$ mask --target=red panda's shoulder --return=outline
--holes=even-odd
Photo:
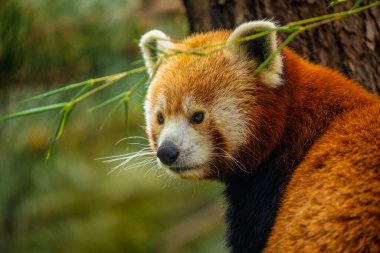
[[[322,248],[327,252],[345,252],[348,248],[350,252],[379,252],[380,248],[378,243],[380,228],[380,200],[379,195],[380,183],[379,179],[380,157],[380,103],[355,109],[332,123],[331,127],[318,139],[293,174],[285,193],[279,213],[265,252],[317,252]]]

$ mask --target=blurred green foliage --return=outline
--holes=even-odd
[[[3,0],[0,5],[0,85],[8,85],[23,82],[48,82],[52,84],[69,81],[73,78],[84,75],[90,77],[125,71],[126,63],[131,63],[136,54],[137,47],[134,41],[147,28],[143,26],[146,6],[141,6],[141,1],[121,0],[91,0],[87,1],[63,0],[52,1],[46,0]],[[178,27],[174,34],[181,35],[185,33],[185,27],[184,19],[169,13],[160,20],[164,25],[168,23],[168,19],[180,19],[181,23],[169,23]]]
[[[13,120],[0,124],[0,252],[193,252],[225,252],[223,241],[222,201],[220,197],[221,186],[208,182],[179,181],[168,178],[164,171],[146,166],[127,171],[121,170],[109,174],[111,168],[118,164],[103,164],[93,158],[126,153],[124,141],[115,146],[116,142],[124,137],[124,119],[121,111],[112,116],[100,131],[100,125],[112,106],[90,113],[84,109],[97,105],[106,98],[126,90],[142,76],[136,76],[127,79],[87,101],[75,111],[50,160],[43,161],[57,119],[53,113]],[[34,101],[21,105],[18,101],[43,92],[48,85],[55,89],[61,84],[124,71],[136,66],[132,63],[140,57],[135,40],[148,29],[155,27],[180,37],[187,32],[185,20],[179,9],[162,7],[167,5],[167,1],[86,0],[2,0],[0,4],[0,86],[0,114],[18,110],[21,106],[29,108],[66,100],[72,97],[70,93],[40,101]],[[129,135],[145,137],[141,105],[144,95],[144,89],[140,89],[130,104]],[[137,150],[148,143],[138,138],[139,145],[129,145],[128,152]]]

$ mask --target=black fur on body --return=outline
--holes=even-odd
[[[236,175],[226,182],[225,195],[228,205],[226,216],[226,220],[228,227],[226,234],[227,245],[232,253],[248,253],[262,252],[270,235],[283,194],[284,189],[290,177],[289,171],[282,168],[272,167],[268,164],[264,164],[257,168],[250,174],[240,175]]]
[[[286,103],[285,118],[286,119],[283,133],[274,149],[266,159],[256,168],[249,168],[250,161],[248,155],[250,151],[244,150],[238,155],[238,160],[247,167],[245,168],[251,173],[246,173],[242,172],[228,178],[225,182],[226,187],[224,194],[228,205],[226,215],[227,230],[226,235],[227,245],[230,249],[230,253],[249,253],[262,252],[265,247],[270,235],[287,185],[293,173],[304,157],[316,139],[324,132],[330,121],[333,114],[329,113],[332,109],[328,106],[324,107],[323,110],[315,111],[309,110],[302,105],[295,105],[294,99],[290,96],[285,99]],[[305,122],[305,124],[300,124],[299,128],[295,128],[293,122]],[[343,111],[339,106],[332,108],[336,113]],[[317,117],[318,113],[323,113],[324,117]],[[234,171],[240,170],[236,167]],[[290,94],[286,89],[285,93]],[[284,77],[286,81],[286,72]]]

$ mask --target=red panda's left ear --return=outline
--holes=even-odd
[[[276,26],[273,22],[267,21],[252,21],[240,25],[234,30],[227,41],[227,46],[228,50],[236,60],[253,60],[258,66],[267,59],[266,58],[277,50],[277,38],[276,31],[273,31],[263,36],[253,39],[249,38],[249,36],[276,28]],[[266,68],[259,72],[258,75],[262,82],[270,86],[275,87],[282,84],[282,78],[281,78],[283,66],[281,53],[280,52],[275,55],[273,60],[266,66]]]
[[[148,73],[151,79],[155,72],[158,65],[159,57],[166,53],[173,45],[169,38],[166,34],[161,31],[157,30],[152,30],[143,35],[140,41],[139,45],[141,49],[147,70]]]

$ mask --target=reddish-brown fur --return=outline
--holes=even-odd
[[[250,128],[247,142],[234,156],[251,171],[264,162],[290,172],[290,176],[273,229],[264,252],[380,252],[380,103],[378,98],[364,90],[356,83],[329,69],[309,63],[286,47],[282,52],[284,59],[283,85],[272,88],[249,76],[257,65],[253,62],[242,63],[239,67],[231,65],[221,51],[204,58],[186,54],[180,55],[162,65],[153,82],[156,86],[151,92],[151,104],[156,104],[159,93],[168,98],[168,105],[164,114],[170,116],[183,113],[181,109],[181,101],[185,95],[192,91],[198,103],[208,106],[217,96],[236,96],[237,102],[245,116]],[[217,32],[191,37],[176,47],[189,50],[213,42],[224,41],[229,37],[230,32]],[[219,167],[230,168],[217,172],[211,169],[205,177],[227,182],[231,175],[244,172],[234,171],[230,160],[217,158],[212,162]],[[194,126],[205,135],[211,136],[215,143],[228,150],[225,139],[213,122],[213,118],[209,117],[202,125]],[[156,149],[156,139],[163,127],[154,122],[147,122],[153,125],[152,132],[148,132],[153,148]]]
[[[360,88],[357,84],[326,68],[308,63],[289,50],[284,50],[288,92],[293,98],[288,115],[290,115],[289,123],[293,133],[286,137],[294,146],[294,152],[301,152],[306,148],[303,144],[314,138],[316,139],[297,167],[288,185],[267,247],[265,252],[380,252],[380,106],[379,99]]]

